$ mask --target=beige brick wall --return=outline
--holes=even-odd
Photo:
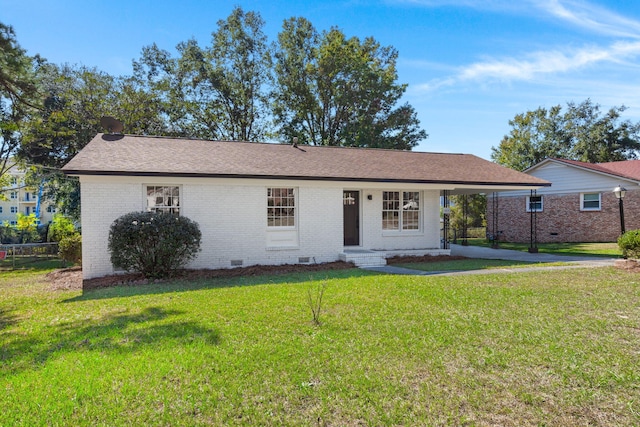
[[[601,192],[601,211],[580,211],[580,193],[558,195],[548,194],[543,194],[543,212],[537,212],[537,241],[541,243],[550,242],[609,242],[616,241],[620,234],[620,226],[619,203],[612,192]],[[526,212],[526,196],[514,197],[499,196],[498,203],[498,227],[500,240],[510,242],[530,242],[531,218],[530,212]],[[640,229],[640,191],[628,191],[623,201],[624,205],[625,226],[626,230]],[[487,210],[488,233],[494,234],[493,225],[493,206],[489,195]]]

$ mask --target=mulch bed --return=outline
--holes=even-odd
[[[640,273],[640,260],[630,259],[621,259],[614,262],[614,267],[620,269],[636,273]]]
[[[298,264],[276,265],[272,266],[260,265],[228,269],[215,269],[181,270],[170,280],[193,280],[217,278],[229,278],[247,276],[255,276],[271,274],[285,274],[311,272],[329,270],[338,270],[354,268],[352,263],[339,261],[330,263],[314,264]],[[128,286],[162,282],[162,280],[150,281],[138,273],[130,273],[113,275],[85,280],[83,285],[82,272],[80,266],[75,268],[58,270],[48,273],[46,277],[52,290],[94,289],[115,286]]]
[[[246,276],[255,276],[271,274],[289,274],[293,273],[348,269],[356,267],[351,263],[339,261],[330,263],[314,264],[293,264],[269,266],[261,265],[229,269],[218,269],[182,270],[173,279],[192,280],[218,278],[228,278]],[[83,283],[81,267],[52,271],[46,275],[52,290],[78,290],[83,289]],[[93,289],[114,286],[148,284],[149,280],[137,273],[106,276],[99,278],[89,279],[84,282],[84,289]],[[466,257],[441,255],[436,256],[426,255],[424,256],[397,256],[386,259],[388,264],[422,263],[431,262],[442,262],[467,259]],[[640,273],[640,263],[636,260],[615,260],[615,268],[635,273]]]

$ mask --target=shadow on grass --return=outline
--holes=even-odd
[[[219,341],[219,333],[214,329],[205,327],[192,321],[183,321],[178,318],[183,312],[155,307],[149,307],[136,314],[110,314],[97,319],[86,319],[50,326],[43,332],[36,332],[26,335],[21,333],[3,334],[0,348],[1,374],[10,374],[38,367],[54,357],[74,352],[89,352],[96,351],[102,354],[129,352],[137,351],[145,347],[159,346],[163,347],[172,341],[180,345],[203,342],[210,345],[217,345]]]
[[[10,315],[8,311],[4,309],[0,309],[0,331],[1,331],[8,327],[17,323],[17,319],[16,316]]]
[[[131,296],[160,294],[208,289],[271,284],[278,284],[296,282],[305,282],[311,280],[325,280],[369,276],[383,274],[354,268],[353,269],[327,270],[282,274],[268,274],[256,276],[221,277],[213,278],[202,278],[193,280],[179,279],[165,282],[145,284],[127,285],[119,285],[110,287],[84,290],[82,294],[62,301],[64,303],[113,298],[127,297]]]

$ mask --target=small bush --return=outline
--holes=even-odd
[[[81,235],[77,233],[65,237],[60,240],[58,245],[59,255],[64,261],[74,264],[80,264],[82,260],[82,242]]]
[[[627,258],[640,259],[640,230],[632,230],[625,233],[619,237],[617,243],[622,252],[623,257]]]
[[[5,221],[0,227],[0,244],[15,244],[19,243],[19,238],[16,227],[10,226],[8,221]]]
[[[48,227],[47,232],[47,241],[52,242],[59,242],[66,237],[72,236],[77,233],[76,228],[73,223],[71,219],[61,214],[55,214],[51,223]]]
[[[200,248],[201,238],[201,233],[197,223],[185,217],[166,213],[146,212],[133,212],[116,219],[110,229],[108,245],[111,255],[111,261],[115,266],[130,271],[138,271],[148,278],[152,279],[169,277],[195,257]]]

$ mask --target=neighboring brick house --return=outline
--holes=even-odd
[[[501,166],[471,155],[426,153],[405,151],[198,140],[109,134],[99,134],[62,169],[66,174],[80,177],[82,206],[81,217],[83,236],[83,275],[85,279],[112,274],[117,271],[111,264],[107,244],[110,225],[119,217],[132,211],[159,210],[187,216],[199,224],[202,232],[202,250],[189,268],[225,268],[242,265],[314,263],[347,260],[360,264],[384,264],[387,253],[449,254],[449,249],[441,249],[440,226],[440,198],[444,194],[532,189],[551,184],[545,181]]]
[[[538,242],[611,242],[616,240],[621,232],[619,202],[612,191],[619,185],[627,190],[623,199],[625,230],[640,229],[640,160],[633,160],[595,164],[561,159],[549,158],[523,172],[529,175],[549,181],[553,185],[537,190],[532,200],[530,191],[504,192],[497,196],[497,227],[499,240],[510,242],[529,242],[531,237],[532,209],[536,209],[535,214],[535,233]],[[489,194],[487,206],[488,235],[495,235],[494,226],[496,221],[493,210],[493,197]]]

